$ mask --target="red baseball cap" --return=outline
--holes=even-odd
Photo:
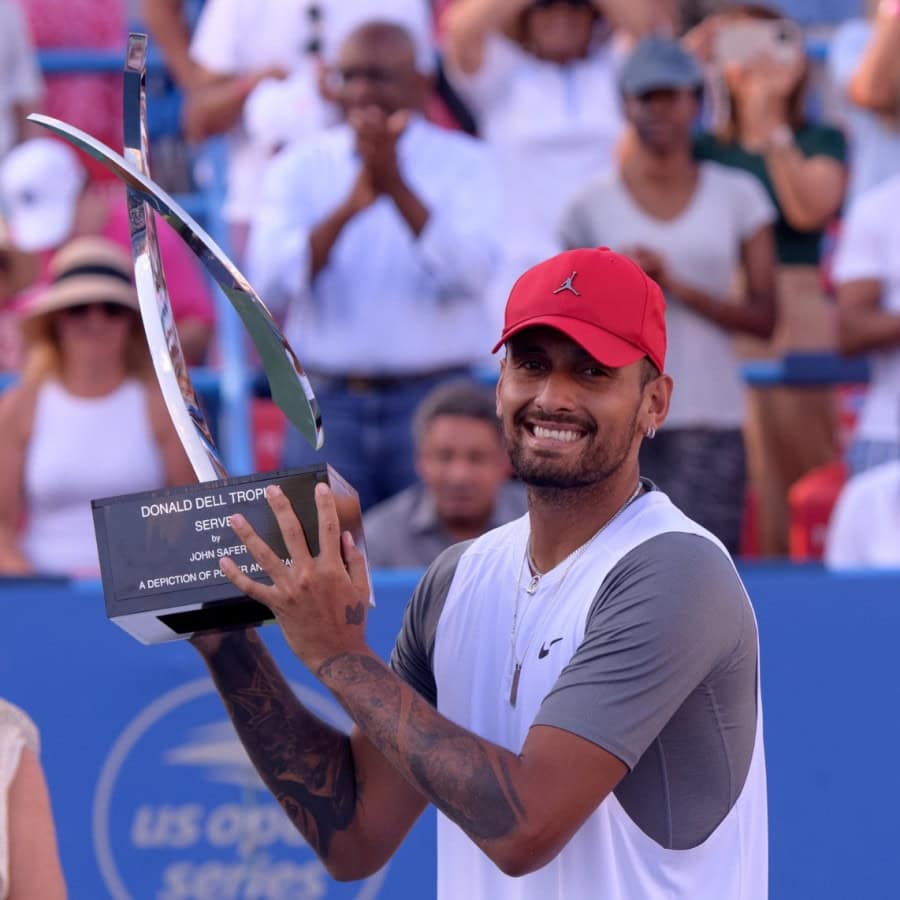
[[[529,327],[547,326],[557,329],[576,342],[598,361],[613,367],[628,365],[646,356],[663,372],[666,348],[665,301],[660,287],[632,260],[607,248],[590,248],[563,252],[527,270],[515,283],[507,301],[503,334],[492,352],[496,353],[511,336]]]

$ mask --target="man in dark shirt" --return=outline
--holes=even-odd
[[[528,504],[523,483],[510,480],[510,467],[496,413],[493,390],[472,380],[455,380],[433,390],[420,405],[415,416],[413,430],[416,449],[416,466],[420,481],[369,510],[364,519],[368,562],[375,568],[418,568],[430,565],[441,552],[454,543],[477,537],[490,529],[524,515]]]

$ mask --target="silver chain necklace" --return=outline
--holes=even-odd
[[[517,578],[515,600],[510,636],[511,655],[514,666],[509,701],[511,707],[516,705],[522,666],[527,656],[539,628],[534,629],[520,658],[516,651],[519,620],[519,606],[522,577],[527,561],[533,574],[525,590],[530,599],[536,592],[540,581],[544,574],[537,571],[531,558],[529,534]],[[641,493],[643,483],[639,480],[635,490],[611,517],[584,543],[567,556],[559,565],[566,565],[562,575],[551,598],[546,605],[544,616],[537,625],[542,625],[552,609],[566,579],[575,564],[590,547],[596,538],[608,528]]]

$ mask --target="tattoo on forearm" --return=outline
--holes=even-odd
[[[302,706],[266,651],[252,646],[244,633],[237,632],[225,638],[210,662],[211,671],[237,731],[258,772],[294,824],[320,856],[327,857],[333,836],[348,827],[354,818],[357,798],[357,785],[349,740],[344,734],[320,721]]]
[[[423,792],[425,796],[476,840],[488,841],[504,837],[525,817],[525,810],[516,792],[504,757],[508,752],[471,734],[440,716],[423,698],[411,691],[412,701],[404,702],[404,690],[387,668],[378,660],[366,655],[346,654],[327,660],[317,673],[345,701],[350,701],[353,717],[383,755]]]
[[[347,605],[345,608],[345,619],[347,625],[362,625],[365,621],[365,605],[361,602],[353,606]]]

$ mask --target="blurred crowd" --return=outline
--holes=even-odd
[[[0,0],[0,371],[0,573],[96,575],[89,499],[192,480],[150,369],[130,273],[128,220],[122,187],[105,169],[25,119],[29,111],[47,112],[121,149],[121,76],[92,72],[41,72],[41,51],[123,49],[128,28],[145,29],[166,70],[149,103],[177,101],[177,127],[151,148],[151,168],[164,187],[201,191],[195,164],[208,137],[224,137],[227,250],[274,313],[310,377],[326,422],[326,448],[316,452],[288,427],[273,464],[292,468],[325,458],[357,488],[364,508],[373,566],[421,567],[448,545],[524,513],[525,496],[511,476],[493,413],[494,345],[509,289],[523,270],[561,249],[604,245],[631,256],[665,290],[674,403],[667,423],[642,449],[641,470],[736,554],[824,560],[835,567],[900,565],[900,372],[900,226],[890,210],[900,201],[900,0],[800,8],[707,0],[133,0]],[[161,252],[182,346],[190,365],[221,366],[213,291],[196,260],[173,232],[160,226]],[[811,359],[804,382],[747,383],[748,363]],[[847,356],[869,361],[866,384],[847,384],[839,374]]]

